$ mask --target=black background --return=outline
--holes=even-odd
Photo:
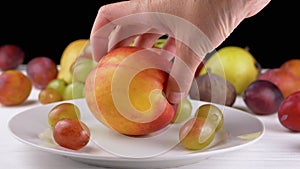
[[[99,8],[103,5],[108,3],[117,2],[112,0],[108,1],[99,0],[95,1],[82,1],[74,2],[66,1],[62,4],[57,2],[37,1],[30,5],[28,1],[15,2],[13,1],[7,1],[0,6],[0,45],[9,43],[18,45],[22,47],[26,54],[25,59],[25,63],[35,57],[44,55],[53,58],[55,62],[59,63],[61,55],[65,47],[72,41],[83,38],[88,40],[91,29]],[[234,31],[218,48],[225,46],[232,45],[243,47],[249,47],[250,51],[260,64],[265,68],[271,68],[280,66],[284,61],[294,58],[300,58],[299,35],[300,28],[299,23],[299,7],[296,5],[297,1],[277,1],[273,0],[269,5],[256,15],[243,21]]]

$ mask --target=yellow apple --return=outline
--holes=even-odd
[[[169,125],[174,117],[175,113],[173,106],[166,99],[163,94],[164,84],[169,76],[167,72],[171,66],[171,62],[166,59],[162,56],[157,55],[153,51],[131,46],[114,49],[101,59],[96,67],[91,71],[86,80],[85,87],[85,95],[86,101],[90,110],[98,120],[110,128],[124,135],[139,136],[149,134],[164,128]]]

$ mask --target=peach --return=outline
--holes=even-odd
[[[152,51],[136,47],[122,47],[113,50],[103,57],[95,68],[90,73],[87,78],[85,86],[85,96],[87,104],[90,110],[99,121],[114,130],[124,135],[137,136],[146,135],[164,128],[169,125],[174,117],[175,113],[173,106],[166,99],[163,94],[164,83],[165,83],[168,77],[168,73],[166,73],[171,66],[171,62],[162,56],[157,55]]]
[[[12,106],[22,104],[29,96],[31,92],[32,88],[32,84],[29,78],[21,72],[17,70],[7,70],[0,75],[0,94],[1,92],[0,99],[0,103],[4,106]]]

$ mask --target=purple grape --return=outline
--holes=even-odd
[[[265,115],[272,114],[278,112],[280,104],[284,99],[284,97],[282,93],[278,87],[273,83],[269,81],[265,80],[257,80],[253,82],[246,88],[246,89],[242,95],[244,101],[248,108],[254,113],[260,115]]]

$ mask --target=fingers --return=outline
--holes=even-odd
[[[132,46],[134,41],[135,40],[137,36],[131,36],[133,37],[129,37],[125,39],[120,41],[113,45],[108,45],[112,47],[109,48],[109,51],[123,46]]]
[[[171,53],[176,54],[176,50],[175,39],[171,37],[168,37],[167,41],[166,42],[163,47],[163,49],[170,52]]]
[[[167,98],[170,103],[174,104],[178,104],[183,98],[187,96],[191,86],[194,76],[196,70],[201,61],[200,57],[195,54],[190,48],[181,43],[177,41],[176,42],[176,53],[177,55],[174,61],[167,84],[165,93]],[[188,57],[185,56],[190,56]]]
[[[251,17],[255,15],[271,2],[271,0],[258,0],[254,1],[248,1],[249,5],[248,3],[249,7],[247,8],[249,8],[249,12],[247,16],[247,17]]]
[[[163,48],[163,49],[170,52],[170,59],[175,52],[177,54],[172,67],[165,91],[169,102],[175,104],[180,102],[188,93],[197,67],[200,63],[201,60],[186,46],[179,42],[175,42],[175,39],[180,39],[184,41],[192,41],[194,46],[198,46],[193,48],[199,48],[199,45],[196,45],[194,41],[189,38],[186,38],[185,34],[180,34],[180,31],[189,30],[194,30],[192,29],[185,29],[186,27],[182,28],[182,25],[187,25],[189,28],[189,24],[181,24],[187,22],[175,16],[155,13],[143,13],[132,15],[135,11],[133,6],[131,6],[133,1],[125,1],[125,2],[113,4],[111,5],[102,7],[99,12],[92,29],[91,36],[92,54],[97,61],[111,49],[124,45],[128,46],[134,38],[136,40],[134,45],[145,47],[145,48],[152,47],[156,40],[162,35],[166,33],[170,35],[175,34],[177,35],[173,38],[169,38]],[[166,23],[163,27],[160,23]],[[193,38],[199,37],[198,35]]]
[[[135,41],[134,46],[138,46],[144,48],[148,48],[153,46],[153,45],[157,40],[159,38],[163,35],[161,34],[146,33],[138,37],[137,38]]]
[[[156,33],[156,31],[148,26],[141,24],[142,25],[138,25],[131,23],[133,24],[127,25],[119,25],[115,28],[110,37],[109,42],[109,46],[108,50],[109,50],[123,46],[130,46],[128,45],[138,46],[143,48],[147,48],[152,47],[152,46],[159,37],[162,36],[160,33]],[[123,18],[123,20],[128,20],[125,18]],[[131,43],[134,41],[134,44]]]
[[[93,25],[92,30],[90,36],[90,41],[92,49],[91,49],[93,57],[96,61],[100,60],[100,58],[106,54],[108,50],[109,37],[112,31],[115,29],[116,25],[113,21],[121,17],[131,14],[135,8],[136,3],[130,3],[130,1],[122,1],[124,2],[115,3],[103,6],[100,8]]]
[[[137,28],[141,26],[136,26],[132,25],[124,26],[119,25],[115,27],[115,28],[110,35],[108,47],[108,51],[109,51],[116,48],[123,46],[129,46],[139,34],[140,33],[135,33],[140,31],[137,30],[139,29]]]

